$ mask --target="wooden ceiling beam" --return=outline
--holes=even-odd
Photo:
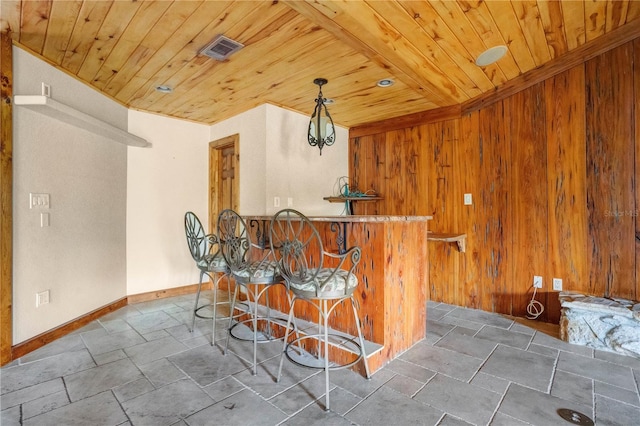
[[[393,75],[421,95],[433,100],[443,106],[457,104],[466,96],[459,88],[453,87],[449,79],[443,76],[437,85],[424,76],[428,73],[416,67],[417,61],[428,67],[427,59],[417,54],[408,54],[409,42],[401,54],[384,41],[392,36],[376,37],[371,36],[369,29],[360,24],[364,21],[351,14],[345,13],[341,14],[342,21],[339,23],[336,17],[339,13],[341,7],[335,2],[326,1],[310,3],[296,0],[284,0],[282,2],[350,47]],[[432,78],[438,78],[439,71],[434,65],[431,74]],[[398,32],[394,36],[396,42],[403,38]],[[385,30],[391,31],[392,27]]]

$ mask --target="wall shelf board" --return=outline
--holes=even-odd
[[[341,202],[345,203],[346,209],[346,214],[349,215],[353,214],[353,210],[352,203],[355,201],[376,201],[384,199],[380,196],[368,195],[363,196],[335,196],[323,197],[323,199],[332,203],[341,203]]]
[[[377,196],[362,196],[358,197],[356,196],[352,197],[342,196],[331,196],[327,197],[323,197],[323,199],[333,203],[349,201],[374,201],[381,200],[384,198]]]
[[[51,117],[115,141],[129,146],[142,147],[149,147],[152,145],[148,141],[89,115],[64,104],[54,100],[50,97],[38,95],[16,95],[13,97],[15,105],[22,106]]]
[[[457,243],[459,251],[464,254],[466,247],[466,234],[444,233],[436,233],[429,231],[427,235],[427,240],[430,241],[455,242]]]

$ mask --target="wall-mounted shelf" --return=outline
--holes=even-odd
[[[328,197],[324,197],[323,199],[331,202],[337,203],[335,202],[357,201],[374,201],[381,200],[384,198],[377,196],[362,196],[358,197],[358,196],[353,197],[341,196],[332,196]]]
[[[365,195],[363,196],[335,196],[323,197],[323,199],[328,201],[332,203],[345,203],[347,211],[346,214],[351,215],[353,211],[352,206],[352,201],[376,201],[384,199],[378,196],[373,196]]]
[[[59,120],[115,141],[129,146],[144,147],[148,147],[152,145],[146,140],[100,120],[92,116],[56,101],[47,96],[35,95],[14,95],[14,104],[25,107]]]
[[[455,242],[457,243],[459,251],[463,253],[465,252],[466,244],[466,234],[444,233],[435,233],[429,231],[427,235],[427,240],[432,241]]]

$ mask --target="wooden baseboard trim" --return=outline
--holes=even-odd
[[[198,284],[193,284],[184,286],[149,292],[127,296],[128,304],[132,304],[172,297],[196,293],[197,291]],[[212,286],[210,281],[202,283],[202,290],[211,290]]]
[[[74,331],[103,316],[130,304],[195,293],[199,284],[193,284],[184,286],[138,294],[124,297],[110,304],[104,306],[59,326],[11,347],[11,361],[19,358]],[[211,282],[203,282],[203,290],[212,288]]]
[[[41,334],[12,347],[12,360],[19,358],[47,344],[76,330],[101,317],[107,314],[123,307],[127,305],[127,298],[124,297],[108,305],[104,306]]]

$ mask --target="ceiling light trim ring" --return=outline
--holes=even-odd
[[[508,51],[508,47],[503,45],[499,45],[490,48],[481,53],[477,58],[475,62],[476,65],[482,67],[490,65],[496,62],[505,56]]]

